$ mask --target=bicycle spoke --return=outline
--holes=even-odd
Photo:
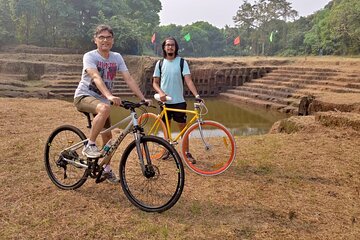
[[[201,126],[201,131],[198,124],[192,125],[184,135],[182,146],[182,155],[187,165],[195,172],[204,175],[216,175],[225,171],[231,164],[235,157],[235,142],[230,132],[223,126],[217,122],[209,121],[205,121]]]
[[[85,171],[87,169],[80,166],[65,160],[67,159],[71,161],[80,161],[80,157],[82,157],[81,148],[75,149],[69,149],[66,153],[63,149],[67,149],[71,146],[85,139],[84,135],[81,131],[74,127],[70,126],[64,126],[55,130],[51,136],[50,136],[45,149],[45,163],[46,169],[50,178],[54,184],[63,189],[73,189],[81,186],[85,182],[86,178]]]
[[[140,166],[135,146],[131,147],[126,150],[120,166],[120,173],[124,192],[133,203],[145,211],[163,211],[174,205],[177,200],[180,196],[182,190],[184,177],[180,158],[171,146],[167,142],[162,139],[156,138],[158,142],[149,140],[142,143],[142,147],[144,147],[144,143],[146,143],[151,161],[145,161],[146,169],[145,175],[141,171]],[[165,147],[166,151],[171,151],[169,160],[163,160],[160,158],[152,158],[160,151],[164,151],[164,141],[168,146],[168,148]],[[147,139],[154,139],[148,136]],[[145,153],[143,149],[142,153]],[[151,162],[151,165],[147,164]],[[145,160],[145,155],[143,154]]]

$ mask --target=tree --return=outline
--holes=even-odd
[[[305,34],[311,30],[312,26],[313,26],[312,21],[314,15],[311,15],[307,17],[302,17],[299,19],[293,22],[288,23],[287,26],[288,30],[287,35],[287,43],[288,43],[286,47],[282,49],[279,49],[281,55],[289,56],[302,55],[306,53],[306,50],[304,44]]]
[[[11,13],[10,4],[8,0],[0,0],[0,44],[2,45],[8,43],[14,43],[16,38],[15,37],[15,32],[12,30],[15,29],[15,25],[11,17]]]
[[[207,22],[199,21],[185,27],[182,32],[184,37],[186,33],[190,32],[192,37],[192,41],[188,42],[184,42],[184,44],[191,44],[194,49],[194,56],[219,56],[223,54],[226,43],[224,36],[220,30]]]
[[[17,33],[21,42],[25,42],[27,44],[31,43],[30,42],[31,33],[35,28],[36,24],[38,20],[37,15],[38,3],[40,3],[36,0],[16,0],[18,1],[13,1],[13,6],[15,17],[16,15],[15,21],[17,28]]]
[[[359,54],[360,52],[360,14],[360,2],[357,0],[343,0],[337,4],[331,9],[331,13],[328,17],[329,32],[330,36],[336,47],[335,54]]]
[[[274,29],[267,28],[269,27],[271,21],[283,19],[285,21],[289,18],[293,19],[297,16],[297,12],[291,8],[291,4],[284,0],[261,0],[257,1],[253,4],[249,3],[245,0],[243,4],[239,8],[239,9],[233,19],[237,27],[250,30],[253,29],[254,31],[252,35],[253,36],[252,40],[255,50],[257,50],[260,43],[261,45],[261,54],[265,54],[265,44],[267,41],[270,34]],[[284,33],[283,37],[286,37],[286,28],[282,29]],[[257,55],[260,52],[256,52]]]

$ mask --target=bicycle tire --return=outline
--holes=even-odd
[[[157,136],[163,138],[167,140],[168,138],[168,134],[167,130],[166,125],[162,119],[158,119],[159,116],[153,113],[144,113],[138,118],[139,124],[143,127],[145,135],[150,135]]]
[[[69,125],[63,125],[54,130],[50,135],[45,145],[44,158],[46,171],[49,177],[54,184],[61,189],[70,190],[78,188],[84,184],[87,179],[88,173],[87,168],[83,168],[74,165],[63,160],[61,154],[64,149],[74,144],[86,139],[85,134],[79,129],[73,126]],[[81,149],[82,151],[82,146],[76,151],[72,151],[70,158],[74,159],[79,160],[79,156],[82,156]]]
[[[155,136],[168,140],[168,134],[167,130],[166,125],[162,119],[159,119],[159,116],[153,113],[143,113],[138,119],[139,123],[142,127],[146,135],[150,135]],[[165,154],[165,149],[164,151],[160,151],[156,153],[156,154],[152,156],[152,159],[157,159],[163,157]]]
[[[144,147],[149,150],[149,155],[152,156],[154,151],[158,151],[164,149],[169,152],[170,157],[166,160],[161,159],[154,159],[150,157],[152,163],[151,167],[147,164],[145,158],[144,160],[146,167],[154,171],[148,171],[154,175],[144,176],[141,170],[137,153],[136,142],[135,140],[130,143],[125,150],[120,161],[119,172],[121,186],[126,196],[130,202],[140,209],[147,212],[162,212],[167,210],[174,206],[181,196],[184,187],[185,179],[185,174],[183,165],[179,155],[172,145],[162,138],[154,136],[144,136],[140,139],[140,143],[142,150],[140,151],[143,156],[145,152]]]
[[[184,134],[181,146],[181,152],[182,158],[187,166],[193,171],[198,174],[206,176],[214,176],[222,173],[228,169],[235,158],[236,146],[235,141],[233,136],[227,128],[221,124],[217,122],[209,120],[204,120],[201,124],[202,133],[205,141],[209,146],[209,150],[200,136],[199,127],[198,123],[192,124]],[[192,155],[193,159],[186,155],[187,151]],[[187,145],[189,146],[187,150]]]

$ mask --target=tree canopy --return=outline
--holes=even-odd
[[[342,55],[358,55],[360,51],[360,0],[331,0],[323,9],[305,17],[298,17],[298,13],[287,0],[255,0],[253,4],[246,0],[234,12],[233,20],[236,27],[226,26],[220,29],[204,21],[200,21],[183,26],[173,25],[159,26],[159,13],[162,8],[160,0],[66,0],[62,1],[54,0],[0,0],[0,44],[30,44],[40,46],[73,48],[85,51],[94,47],[91,41],[94,27],[101,23],[109,24],[114,29],[115,37],[114,49],[124,54],[162,54],[161,43],[166,36],[173,36],[178,40],[180,47],[180,53],[185,56],[203,57],[208,56],[243,55],[303,55],[307,54]],[[155,33],[154,43],[150,40]],[[241,40],[234,43],[234,39]]]

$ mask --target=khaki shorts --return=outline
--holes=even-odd
[[[79,96],[81,97],[76,97],[74,100],[74,104],[78,111],[83,112],[85,112],[93,114],[94,118],[96,115],[96,108],[98,104],[102,103],[100,100],[94,97],[90,96]],[[104,128],[108,128],[111,126],[111,122],[110,117],[106,120],[104,127]]]

